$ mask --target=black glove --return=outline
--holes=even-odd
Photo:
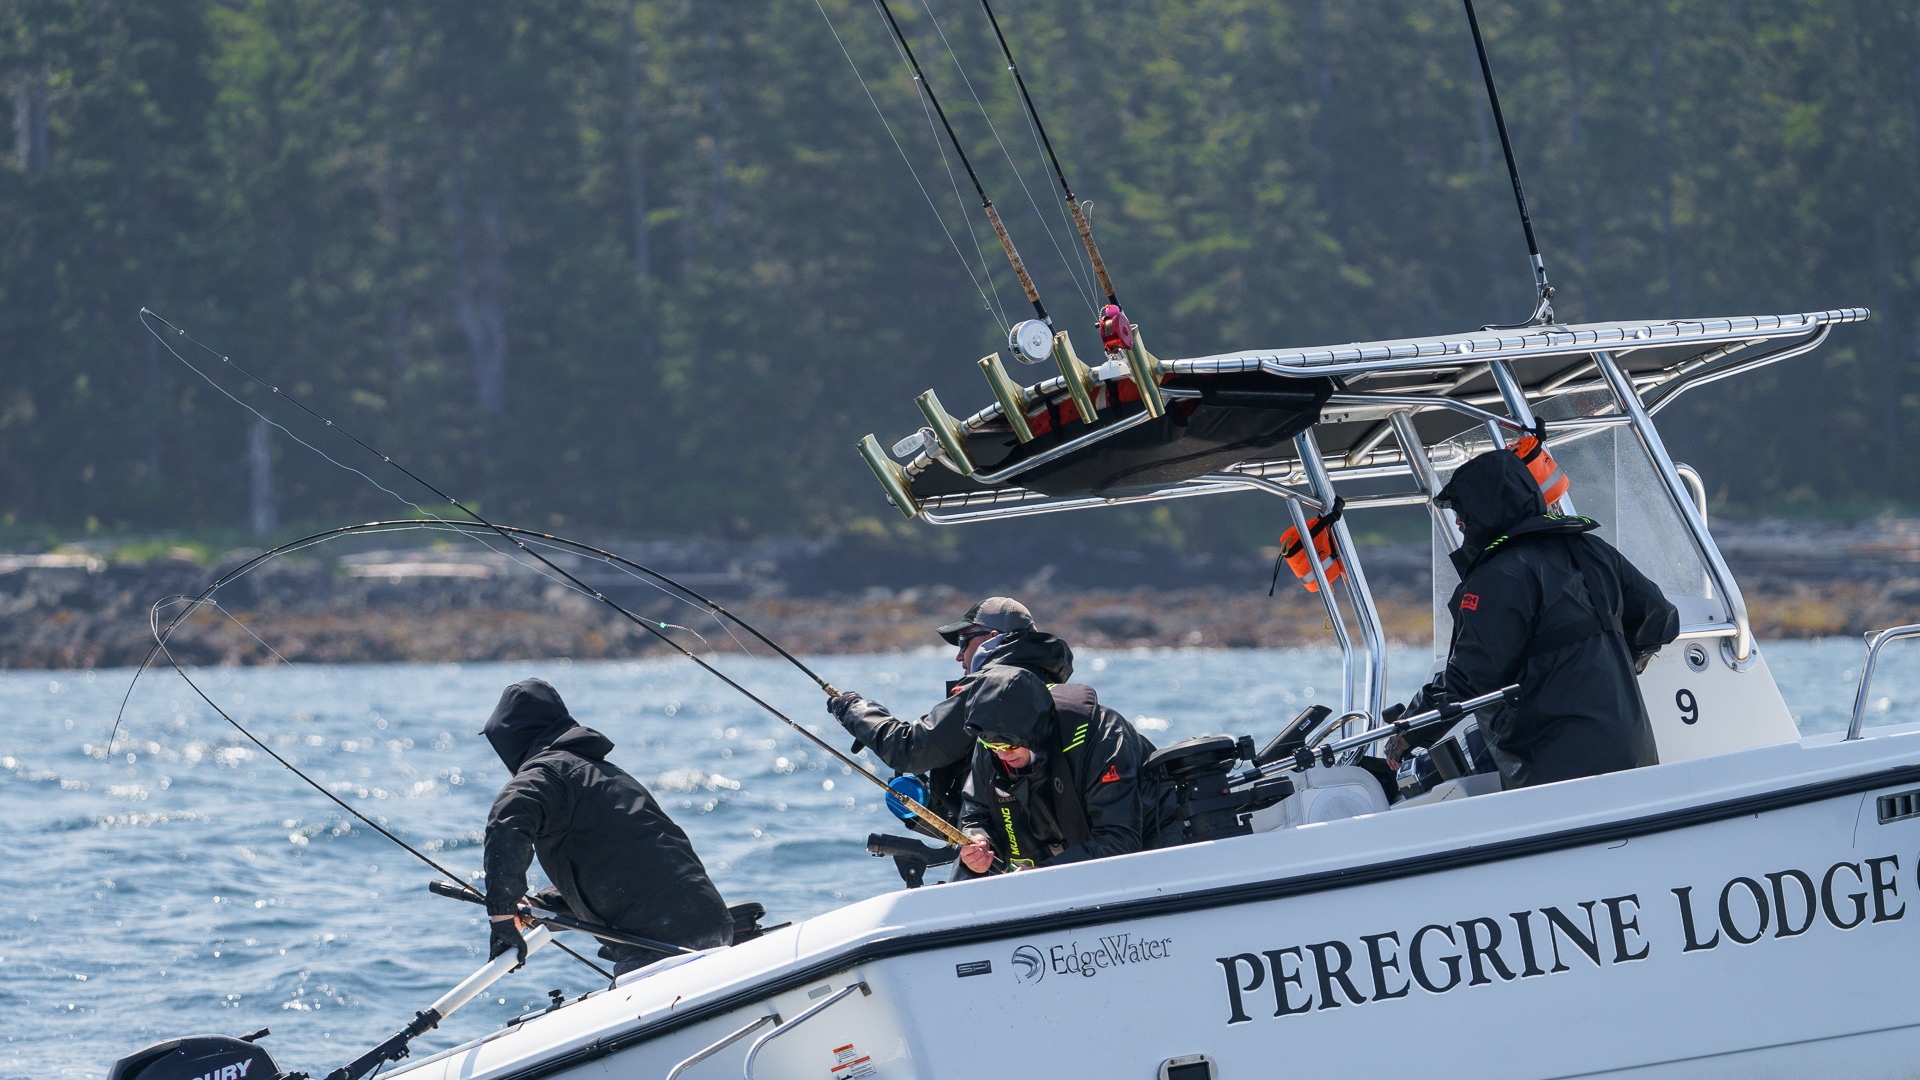
[[[561,915],[571,916],[573,912],[565,897],[554,886],[547,886],[530,897],[531,902],[548,911]]]
[[[856,692],[847,691],[830,698],[827,703],[827,710],[836,720],[844,724],[847,713],[853,705],[863,701],[862,696]]]
[[[504,919],[490,922],[489,962],[508,951],[518,951],[518,961],[513,970],[518,970],[526,961],[528,954],[528,945],[512,919]]]

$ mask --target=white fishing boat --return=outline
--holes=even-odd
[[[420,1080],[532,1080],[539,1077],[790,1078],[1132,1077],[1189,1080],[1412,1070],[1491,1077],[1920,1076],[1920,997],[1907,994],[1904,964],[1920,939],[1920,723],[1865,729],[1863,711],[1881,646],[1920,628],[1893,627],[1870,642],[1848,732],[1803,737],[1779,694],[1734,579],[1709,532],[1704,482],[1667,452],[1653,417],[1692,389],[1810,353],[1867,310],[1560,326],[1508,150],[1539,297],[1529,324],[1423,338],[1161,360],[1125,317],[1058,161],[1053,164],[1108,302],[1098,321],[1104,362],[1089,368],[1048,317],[977,177],[974,187],[1039,317],[1011,328],[1014,358],[1058,368],[1038,384],[1016,382],[997,354],[979,361],[995,402],[961,420],[929,390],[916,401],[927,424],[886,450],[869,434],[859,450],[902,515],[943,525],[1208,496],[1256,494],[1282,499],[1301,543],[1292,565],[1323,605],[1344,656],[1339,708],[1271,718],[1270,730],[1192,740],[1158,751],[1147,771],[1180,790],[1183,844],[954,884],[920,884],[929,860],[917,842],[875,835],[868,849],[896,856],[909,887],[697,953],[681,952],[468,1043],[429,1054],[431,1028],[513,969],[511,952],[489,963],[329,1080],[406,1076]],[[1346,517],[1390,506],[1432,510],[1434,641],[1448,642],[1456,526],[1432,501],[1462,462],[1513,443],[1571,482],[1558,508],[1585,516],[1680,609],[1680,635],[1640,673],[1659,765],[1504,791],[1470,711],[1515,688],[1393,723],[1383,720],[1386,639]],[[285,1074],[253,1042],[206,1035],[159,1044],[121,1060],[112,1080],[273,1080]],[[1390,777],[1356,764],[1361,751],[1418,723],[1445,733]],[[499,536],[580,586],[508,528],[474,519],[434,524]],[[949,837],[959,835],[910,803],[898,813]],[[550,943],[552,922],[527,934],[533,949]],[[901,50],[937,111],[904,35]]]
[[[1339,756],[1389,732],[1378,720],[1386,656],[1360,553],[1338,522],[1331,541],[1347,572],[1318,591],[1344,648],[1343,712],[1319,723],[1301,748],[1251,764],[1230,738],[1191,748],[1190,763],[1231,772],[1241,802],[1200,822],[1215,838],[1116,858],[887,893],[716,951],[674,957],[468,1044],[401,1062],[383,1074],[480,1080],[553,1076],[762,1077],[1166,1076],[1174,1080],[1351,1071],[1357,1047],[1459,1056],[1475,1076],[1912,1075],[1920,1058],[1920,1007],[1897,960],[1920,942],[1920,725],[1865,729],[1862,714],[1880,646],[1920,626],[1880,634],[1863,665],[1849,732],[1801,737],[1753,638],[1740,592],[1707,531],[1702,484],[1668,455],[1652,416],[1687,390],[1811,352],[1839,325],[1868,317],[1858,308],[1793,315],[1560,326],[1163,361],[1137,346],[1128,362],[1011,389],[1031,429],[1075,399],[1091,400],[1091,425],[1074,419],[1022,442],[999,404],[953,422],[928,398],[929,427],[894,449],[904,461],[875,458],[896,506],[929,522],[957,522],[1246,491],[1282,498],[1298,521],[1342,498],[1347,512],[1429,502],[1453,467],[1499,440],[1539,429],[1573,486],[1568,497],[1681,608],[1683,632],[1639,677],[1657,736],[1660,765],[1508,792],[1466,752],[1469,718],[1432,755],[1441,770],[1391,806],[1377,781]],[[1151,490],[1020,481],[1049,468],[1104,476],[1160,446]],[[1191,433],[1250,423],[1249,411],[1294,430],[1237,450],[1200,453]],[[1450,593],[1451,522],[1434,515],[1435,598]],[[437,1006],[442,1016],[506,971],[508,955]],[[1185,439],[1148,435],[1184,412]]]

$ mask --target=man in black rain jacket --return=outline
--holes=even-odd
[[[966,703],[966,729],[976,737],[959,827],[982,842],[963,848],[956,880],[986,871],[995,856],[1016,868],[1049,866],[1130,853],[1152,847],[1176,810],[1172,790],[1154,790],[1142,781],[1142,766],[1155,747],[1119,713],[1098,703],[1094,688],[1077,684],[1048,685],[1041,677],[1016,666],[983,667]]]
[[[1444,678],[1423,688],[1406,709],[1411,713],[1434,705],[1442,693],[1456,702],[1518,683],[1521,701],[1480,711],[1481,729],[1507,789],[1658,764],[1653,734],[1635,673],[1678,632],[1678,613],[1655,584],[1592,531],[1600,525],[1591,519],[1548,515],[1540,487],[1516,454],[1496,449],[1464,464],[1434,501],[1458,516],[1465,540],[1452,557],[1462,579],[1449,601],[1454,629]],[[1442,724],[1414,733],[1430,742],[1445,732]]]
[[[1073,672],[1072,651],[1065,641],[1037,629],[1027,607],[1007,597],[991,597],[974,604],[959,621],[937,628],[936,633],[959,650],[954,659],[963,667],[963,678],[947,684],[948,695],[917,720],[898,720],[881,704],[850,691],[828,701],[828,709],[847,731],[897,773],[926,774],[929,788],[928,809],[950,822],[956,818],[976,741],[966,730],[968,700],[986,670],[999,667],[1022,669],[1048,684],[1065,683]]]
[[[535,856],[573,916],[643,937],[696,949],[730,944],[733,928],[730,914],[686,836],[639,781],[604,758],[614,745],[601,733],[577,724],[553,687],[542,679],[528,679],[509,686],[482,730],[512,775],[494,801],[485,832],[486,905],[491,918],[490,958],[515,948],[523,961],[527,950],[513,917],[527,887],[527,869]],[[616,975],[661,958],[660,952],[612,943],[601,954],[615,961]]]

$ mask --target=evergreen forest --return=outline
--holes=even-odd
[[[294,434],[417,503],[429,497],[291,407],[298,400],[503,521],[648,533],[796,534],[898,526],[853,446],[869,430],[889,442],[920,424],[911,398],[930,385],[958,412],[989,400],[975,366],[1026,308],[962,169],[935,126],[873,0],[2,0],[0,82],[13,106],[13,141],[0,168],[0,516],[16,530],[290,529],[414,511],[295,441]],[[1479,12],[1563,322],[1873,308],[1814,355],[1694,394],[1663,417],[1673,450],[1703,471],[1720,508],[1747,513],[1847,513],[1920,504],[1920,354],[1920,10],[1892,0],[1483,0]],[[1130,311],[1166,356],[1431,334],[1526,317],[1532,296],[1525,248],[1466,21],[1455,0],[1001,0],[997,13]],[[979,0],[887,0],[1061,325],[1091,344],[1095,287]],[[1086,527],[1143,530],[1154,521],[1118,513]],[[219,362],[225,355],[281,389],[282,399]],[[287,427],[260,423],[222,389]]]

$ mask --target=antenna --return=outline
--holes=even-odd
[[[1515,197],[1529,252],[1537,291],[1537,303],[1531,317],[1525,322],[1508,326],[1490,326],[1486,329],[1512,329],[1526,326],[1551,324],[1555,321],[1552,300],[1555,291],[1549,282],[1532,224],[1479,23],[1472,0],[1463,0]]]
[[[945,113],[924,74],[886,0],[875,0],[885,17],[913,72],[915,82],[923,92],[937,115],[981,200],[984,211],[1040,321],[1051,330],[1052,321],[1040,299],[1038,291],[1001,220],[997,210],[985,191]]]

